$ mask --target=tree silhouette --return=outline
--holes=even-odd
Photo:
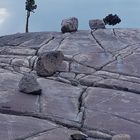
[[[30,13],[33,12],[34,14],[34,11],[37,7],[36,3],[35,5],[35,0],[26,0],[25,5],[25,10],[27,10],[26,24],[26,33],[28,33],[29,29],[28,31],[29,21]]]
[[[113,25],[113,26],[121,22],[121,20],[118,15],[115,14],[115,15],[110,14],[103,19],[104,23],[109,25]]]

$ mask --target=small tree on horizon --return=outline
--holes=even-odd
[[[106,26],[108,23],[108,25],[112,25],[113,26],[121,22],[121,20],[118,15],[114,14],[116,15],[110,14],[104,18],[103,19],[103,20]]]
[[[26,0],[25,5],[25,10],[27,10],[26,23],[26,27],[25,32],[28,33],[29,32],[28,27],[29,27],[29,23],[30,13],[33,12],[34,14],[34,11],[37,7],[36,3],[35,5],[35,0]]]

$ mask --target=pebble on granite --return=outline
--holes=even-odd
[[[71,135],[71,139],[69,140],[87,140],[87,136],[82,134],[80,134],[76,133],[78,134],[73,134]]]
[[[131,140],[131,139],[130,135],[126,134],[119,134],[114,136],[113,136],[112,140]]]
[[[32,74],[28,74],[30,73],[26,74],[25,74],[21,79],[18,86],[19,86],[19,91],[20,91],[27,94],[40,95],[42,90],[41,89],[41,88],[38,82],[37,81],[36,77]]]

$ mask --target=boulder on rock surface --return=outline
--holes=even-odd
[[[48,76],[52,76],[58,69],[61,65],[63,61],[64,57],[63,53],[60,51],[52,51],[50,52],[45,53],[41,56],[39,56],[39,57],[36,64],[36,71],[38,76],[46,77]]]
[[[119,134],[114,136],[113,136],[112,140],[131,140],[131,139],[130,135],[126,134]]]
[[[23,92],[24,93],[36,95],[40,95],[42,90],[41,89],[41,88],[38,82],[37,81],[36,77],[32,74],[30,73],[26,74],[24,74],[24,75],[21,79],[18,86],[19,86],[19,91]]]
[[[104,21],[99,19],[94,19],[96,20],[89,20],[89,25],[91,29],[91,30],[98,29],[105,29],[105,25]]]
[[[74,17],[73,17],[66,19],[62,20],[61,27],[62,34],[63,33],[70,32],[74,32],[78,30],[78,19]]]

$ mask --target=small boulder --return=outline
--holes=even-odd
[[[19,85],[19,91],[20,91],[27,94],[40,95],[42,90],[41,89],[41,88],[38,82],[37,81],[36,77],[32,74],[28,74],[30,73],[26,74],[25,74],[20,81],[18,87]]]
[[[131,140],[131,139],[130,135],[126,134],[119,134],[114,136],[113,135],[112,140]]]
[[[64,57],[63,53],[60,51],[50,51],[52,52],[48,52],[39,57],[37,61],[36,66],[37,75],[40,76],[44,77],[51,76],[56,72],[61,65],[63,61]]]
[[[73,17],[71,18],[70,18],[62,20],[61,27],[62,34],[63,33],[70,32],[74,32],[78,30],[78,19],[74,17]]]
[[[105,29],[105,25],[104,21],[99,19],[94,19],[96,20],[89,20],[89,25],[91,30],[98,29]]]

